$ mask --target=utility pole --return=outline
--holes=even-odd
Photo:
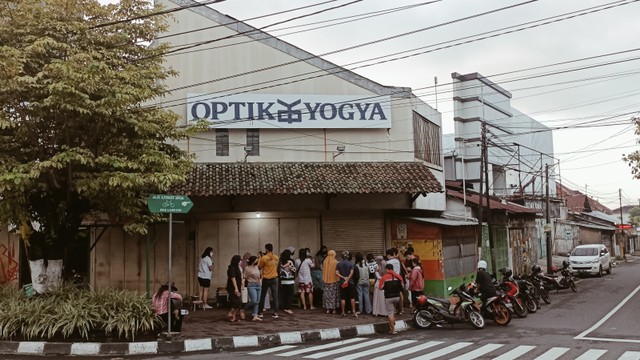
[[[482,134],[484,154],[484,168],[485,190],[485,194],[487,210],[487,222],[489,242],[489,250],[491,258],[492,272],[494,277],[497,278],[497,273],[495,256],[494,239],[492,231],[492,221],[490,201],[490,184],[488,174],[488,154],[486,134],[486,122],[483,121],[483,130]]]
[[[621,197],[621,189],[619,189],[619,194],[620,214],[620,225],[621,223],[620,235],[619,239],[624,241],[624,229],[622,228],[622,224],[624,224],[623,213]],[[623,244],[622,249],[622,254],[623,258],[626,258],[626,244]]]
[[[483,188],[483,179],[484,157],[485,140],[484,121],[481,125],[481,151],[480,158],[479,191],[478,196],[479,194],[478,229],[478,236],[477,245],[480,251],[480,255],[482,255],[481,252],[483,241],[483,204],[482,200]]]
[[[547,273],[552,273],[552,257],[551,234],[550,214],[549,185],[549,166],[547,163],[545,166],[545,174],[546,184],[545,188],[546,196],[546,223],[545,227],[546,241],[547,269]]]

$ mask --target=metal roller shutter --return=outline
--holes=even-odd
[[[371,253],[375,255],[384,255],[385,250],[384,221],[383,217],[370,218],[342,217],[338,218],[322,218],[322,228],[323,244],[329,249],[334,249],[338,255],[346,249],[352,253],[360,252],[364,255]]]

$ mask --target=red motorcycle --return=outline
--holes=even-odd
[[[523,318],[527,317],[528,313],[528,309],[520,295],[520,290],[516,280],[512,277],[513,273],[511,269],[507,268],[499,270],[503,275],[502,282],[498,285],[498,289],[504,291],[505,302],[510,303],[514,312],[518,317]]]

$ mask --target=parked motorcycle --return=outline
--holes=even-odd
[[[534,265],[532,268],[532,272],[530,275],[523,277],[528,281],[533,284],[533,294],[537,302],[541,299],[547,304],[551,303],[550,297],[548,291],[545,287],[543,282],[537,275],[542,272],[542,270],[539,265]]]
[[[520,289],[517,283],[513,277],[513,273],[511,269],[507,268],[504,268],[499,271],[504,275],[502,281],[498,284],[497,288],[503,291],[506,298],[506,302],[511,303],[514,312],[517,316],[521,318],[525,318],[528,314],[528,309],[523,298],[520,294]]]
[[[561,274],[560,276],[555,276],[547,275],[542,273],[541,269],[536,275],[541,281],[544,286],[546,290],[554,290],[558,291],[562,289],[570,288],[573,292],[577,292],[577,287],[569,269],[569,262],[564,259],[561,270],[559,270]]]
[[[520,290],[519,295],[523,301],[529,313],[535,313],[540,306],[539,298],[536,298],[535,293],[535,287],[530,281],[526,280],[521,277],[517,275],[513,277],[517,284]]]
[[[413,322],[418,328],[427,329],[436,326],[441,326],[446,323],[450,324],[467,322],[477,329],[482,329],[485,325],[484,317],[481,315],[479,306],[471,295],[465,291],[466,287],[464,284],[452,291],[449,286],[450,295],[450,299],[442,299],[424,295],[420,295],[417,300],[413,314]]]
[[[512,304],[508,303],[506,295],[500,290],[499,294],[493,297],[489,298],[483,306],[481,306],[481,313],[484,318],[492,320],[498,325],[505,326],[509,324],[511,320]],[[470,286],[465,289],[465,292],[474,298],[479,295],[477,287],[473,282]]]

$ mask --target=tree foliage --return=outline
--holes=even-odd
[[[167,91],[163,80],[177,74],[163,66],[163,55],[167,50],[167,45],[149,46],[156,34],[166,29],[166,17],[151,15],[160,9],[150,7],[148,0],[120,0],[118,4],[103,6],[95,0],[0,0],[0,221],[19,225],[40,224],[39,229],[27,242],[30,258],[60,259],[67,240],[75,236],[84,217],[93,213],[107,214],[111,221],[124,225],[127,231],[144,233],[151,216],[146,209],[146,200],[151,193],[165,192],[173,185],[184,180],[191,163],[189,155],[171,143],[189,136],[189,129],[176,127],[177,114],[154,105]],[[28,239],[28,231],[22,226],[24,238]]]
[[[632,174],[634,179],[640,179],[640,150],[636,150],[630,154],[623,155],[623,160],[627,162],[631,169]],[[640,136],[640,117],[635,117],[631,120],[635,125],[635,134]],[[640,140],[637,140],[637,143],[640,144]]]

